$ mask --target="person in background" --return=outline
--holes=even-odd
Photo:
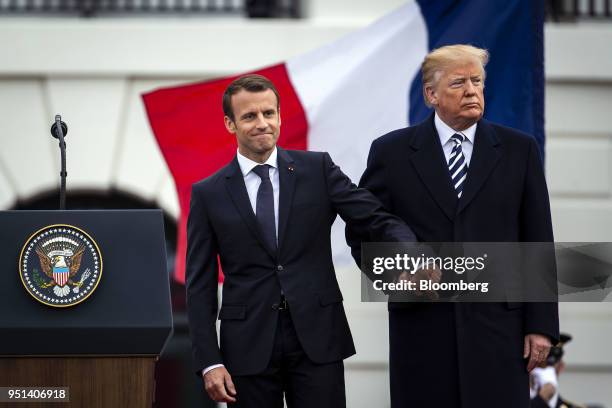
[[[530,374],[530,393],[531,397],[530,408],[585,408],[585,405],[576,404],[562,398],[559,392],[559,386],[558,377],[565,367],[563,359],[565,345],[572,339],[571,335],[564,333],[560,333],[560,341],[556,346],[552,347],[546,362],[547,364],[545,368],[537,367]]]

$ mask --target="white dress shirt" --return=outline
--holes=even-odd
[[[243,176],[250,203],[254,214],[256,214],[256,207],[257,193],[262,180],[256,173],[252,171],[255,167],[261,164],[266,164],[270,166],[269,171],[270,180],[273,188],[276,235],[278,240],[279,208],[279,176],[277,156],[277,148],[275,147],[269,158],[263,163],[256,162],[244,156],[238,150],[237,155],[237,160]],[[202,376],[215,368],[223,367],[223,364],[214,364],[202,370]]]
[[[533,377],[533,385],[530,391],[531,399],[535,398],[538,394],[540,389],[546,384],[550,384],[554,386],[555,392],[553,396],[547,403],[550,408],[555,408],[559,397],[559,393],[558,391],[559,385],[556,371],[553,366],[548,366],[544,368],[538,367],[534,368],[530,375]]]
[[[244,156],[238,151],[237,154],[237,160],[244,178],[246,188],[253,211],[256,215],[256,203],[258,190],[261,183],[261,179],[256,173],[252,171],[255,167],[262,164],[266,164],[270,166],[269,171],[269,175],[273,190],[274,202],[274,207],[276,234],[278,239],[279,209],[279,176],[277,156],[278,154],[276,146],[265,163],[258,163]]]
[[[462,144],[462,149],[465,160],[469,168],[469,166],[473,150],[477,123],[462,131],[457,131],[448,126],[436,113],[434,119],[434,123],[444,152],[446,163],[449,163],[452,150],[456,143],[450,139],[456,133],[463,134],[466,138]]]

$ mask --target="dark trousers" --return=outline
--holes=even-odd
[[[288,408],[346,408],[344,373],[343,361],[324,364],[314,364],[305,354],[299,342],[290,314],[289,310],[281,310],[279,316],[272,355],[267,368],[262,374],[232,377],[237,393],[237,402],[227,406],[238,408],[283,408],[283,394]]]

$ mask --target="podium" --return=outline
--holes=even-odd
[[[154,372],[155,363],[172,332],[172,317],[162,212],[158,210],[94,210],[90,211],[0,211],[0,345],[0,387],[10,387],[14,389],[68,387],[69,404],[61,404],[51,399],[39,399],[37,403],[21,402],[17,406],[51,406],[96,407],[151,407],[155,393]]]

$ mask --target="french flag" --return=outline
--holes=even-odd
[[[392,130],[418,123],[431,113],[423,102],[420,77],[420,65],[429,50],[448,44],[465,43],[488,49],[491,55],[487,68],[485,117],[492,121],[519,129],[536,137],[543,155],[544,137],[543,2],[528,0],[420,0],[408,3],[361,30],[352,33],[331,44],[276,65],[253,71],[272,80],[280,93],[282,126],[278,145],[288,149],[303,149],[329,152],[332,158],[353,181],[357,182],[364,169],[370,145],[375,138]],[[230,161],[236,153],[236,140],[224,128],[221,102],[223,91],[236,76],[152,91],[142,95],[151,127],[175,181],[181,209],[175,276],[179,282],[184,282],[187,219],[192,184],[212,174]],[[351,262],[344,240],[342,225],[334,225],[334,262]]]

